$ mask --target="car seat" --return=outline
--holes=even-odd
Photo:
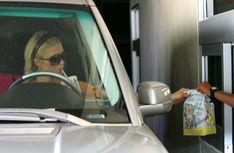
[[[15,74],[1,73],[0,74],[0,95],[5,92],[8,88],[14,81],[20,77],[21,77],[21,75]]]

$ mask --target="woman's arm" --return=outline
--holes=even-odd
[[[104,90],[97,88],[94,86],[86,82],[82,81],[78,81],[80,87],[82,92],[83,97],[87,98],[98,99],[96,98],[101,99],[107,99],[107,95],[105,91],[106,90]]]

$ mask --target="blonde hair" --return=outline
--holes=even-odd
[[[37,67],[34,62],[34,58],[37,57],[43,57],[46,53],[48,49],[52,46],[57,43],[61,43],[60,39],[58,37],[54,36],[46,40],[41,45],[36,52],[34,51],[35,47],[37,44],[39,40],[43,36],[49,32],[43,31],[39,31],[34,34],[33,35],[28,42],[25,48],[24,53],[25,64],[24,69],[25,74],[30,73],[36,71],[37,71]]]

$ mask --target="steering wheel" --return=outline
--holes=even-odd
[[[18,79],[12,84],[11,85],[8,89],[14,88],[16,86],[20,84],[29,79],[42,76],[46,76],[55,78],[60,80],[64,82],[70,87],[71,87],[72,90],[80,96],[82,97],[81,91],[79,87],[75,85],[74,84],[74,83],[67,78],[59,74],[51,72],[31,72],[33,73],[26,74],[22,76],[22,77]]]

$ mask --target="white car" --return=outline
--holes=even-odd
[[[163,153],[168,152],[158,139],[145,124],[142,116],[156,115],[170,111],[172,106],[170,90],[167,85],[159,82],[144,82],[139,85],[137,95],[133,90],[131,84],[110,34],[93,0],[0,0],[0,122],[0,148],[2,153],[72,153],[76,152],[83,153],[138,153],[142,152],[153,153]],[[54,49],[60,53],[47,58],[39,57],[42,46],[55,36],[60,39],[62,46]],[[36,66],[33,71],[28,72],[25,67],[28,62],[26,52],[29,40],[37,31],[44,31],[43,35],[50,34],[42,40],[40,36],[31,48],[32,52],[28,58],[32,60],[30,64]],[[48,70],[54,67],[59,68],[59,72]],[[45,55],[49,55],[49,48]],[[44,63],[44,67],[40,63]],[[49,64],[47,68],[45,64]]]

